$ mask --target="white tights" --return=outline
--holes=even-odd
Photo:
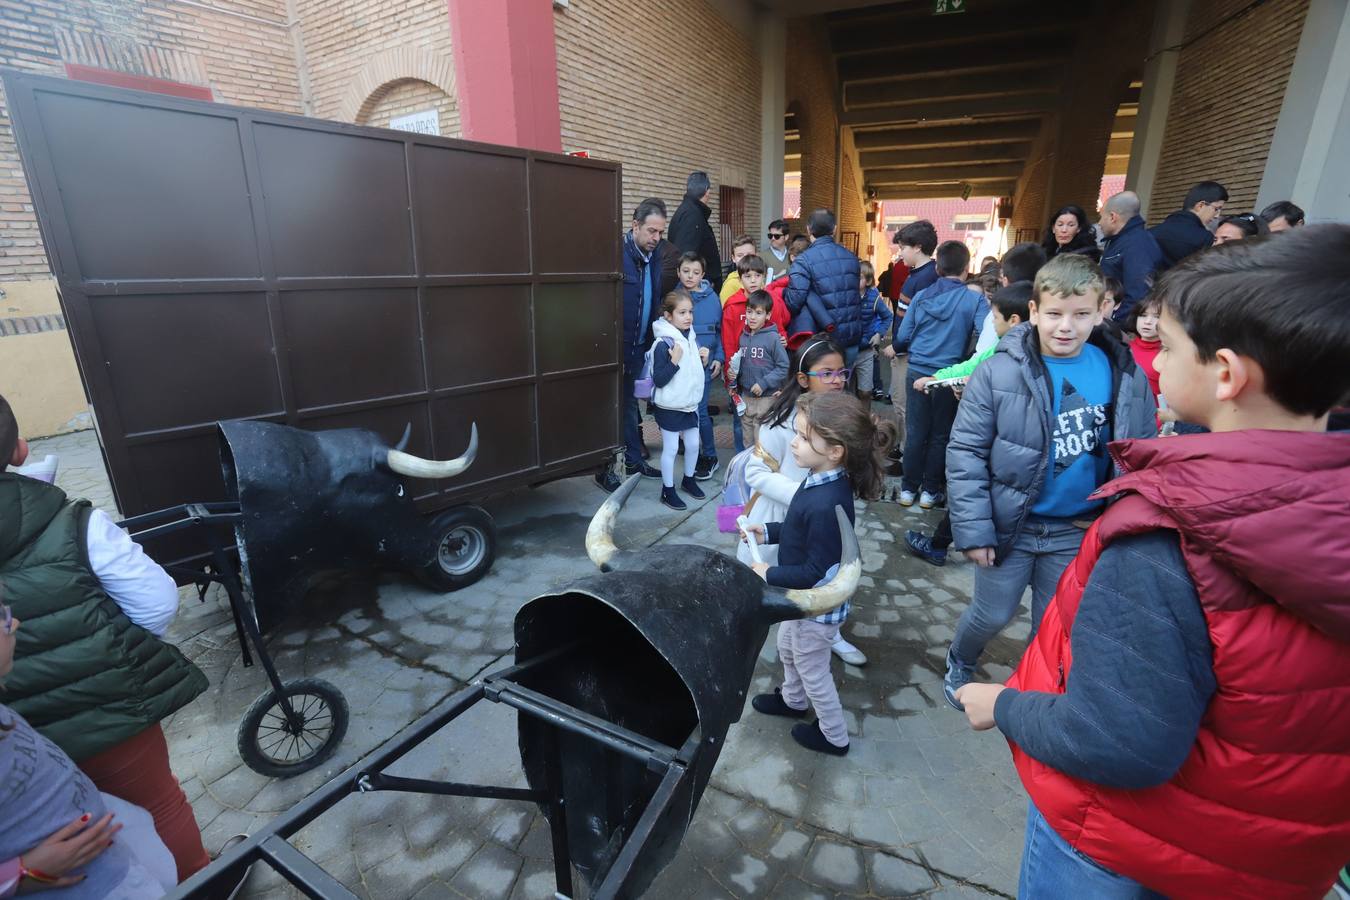
[[[674,488],[675,459],[678,453],[680,439],[684,440],[685,477],[694,476],[700,445],[699,427],[695,426],[681,432],[661,430],[662,439],[661,470],[663,485],[669,488]]]

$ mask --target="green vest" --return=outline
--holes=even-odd
[[[4,601],[20,621],[13,669],[0,692],[5,702],[77,762],[109,748],[145,730],[196,698],[208,685],[205,675],[174,647],[131,622],[100,585],[87,562],[86,531],[91,508],[87,500],[69,501],[59,488],[21,476],[0,471],[0,580]]]

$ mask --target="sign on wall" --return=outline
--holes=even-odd
[[[438,109],[432,108],[411,113],[391,118],[389,128],[397,130],[403,130],[423,134],[440,136]]]

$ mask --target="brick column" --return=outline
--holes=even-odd
[[[466,139],[560,153],[561,148],[556,52],[552,4],[546,0],[447,0],[453,41],[462,136]]]

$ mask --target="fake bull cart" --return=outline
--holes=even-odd
[[[620,337],[620,168],[613,163],[349,125],[6,70],[5,95],[39,225],[118,506],[151,554],[183,582],[226,587],[245,659],[259,657],[272,687],[257,718],[296,732],[307,715],[272,666],[261,637],[280,622],[302,575],[349,550],[366,563],[413,571],[443,591],[466,586],[489,570],[495,538],[491,518],[473,503],[483,497],[601,469],[619,443]],[[278,484],[291,492],[255,521],[221,457],[221,429],[235,426],[324,435],[348,435],[350,454],[326,468],[331,480],[318,487],[283,472]],[[268,774],[295,773],[321,761],[341,737],[341,695],[311,686],[310,700],[333,715],[332,737],[313,753],[262,761]],[[483,448],[472,468],[447,471],[440,462],[474,444],[475,422]],[[386,477],[390,451],[424,463]],[[305,462],[339,460],[317,445],[295,451]],[[309,501],[353,497],[372,501],[364,510]],[[417,565],[402,550],[413,531]],[[433,517],[409,529],[407,514]],[[428,534],[437,552],[424,554]]]

